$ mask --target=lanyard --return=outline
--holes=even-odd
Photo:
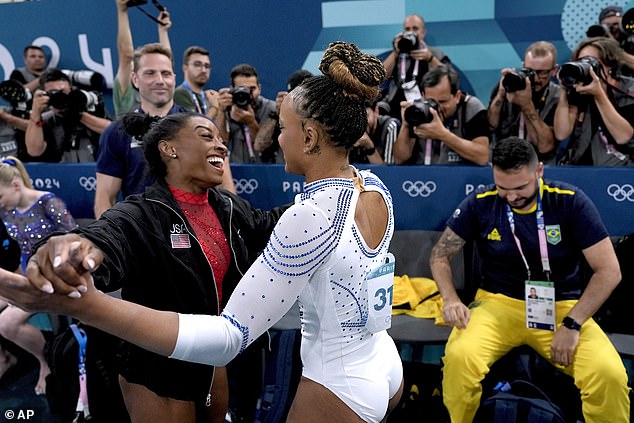
[[[207,113],[207,105],[205,101],[204,102],[204,98],[203,94],[200,94],[201,98],[201,100],[199,100],[198,95],[193,91],[191,87],[187,81],[183,81],[183,85],[190,93],[192,97],[192,99],[196,107],[198,113],[205,114]]]
[[[548,255],[544,220],[541,194],[542,188],[542,180],[539,178],[538,185],[537,205],[536,216],[540,254],[543,271],[546,275],[547,280],[551,280],[549,278],[551,270]],[[530,269],[519,240],[515,233],[515,229],[514,216],[511,208],[507,202],[506,207],[506,213],[512,233],[527,271],[528,276],[528,280],[531,280],[531,274]]]
[[[87,336],[84,330],[80,328],[78,328],[76,324],[71,324],[70,327],[78,343],[79,361],[78,367],[79,373],[79,381],[80,391],[76,408],[76,412],[83,413],[84,417],[88,418],[90,415],[88,399],[86,365],[86,354]]]
[[[400,78],[401,82],[405,82],[407,74],[407,61],[408,53],[400,53],[399,56],[399,64]],[[412,80],[416,80],[419,72],[419,60],[416,58],[412,75]]]
[[[626,160],[627,158],[625,155],[617,150],[616,149],[614,145],[610,144],[601,126],[598,126],[598,131],[599,137],[601,141],[604,145],[606,149],[607,154],[616,156],[619,160]]]
[[[255,156],[253,148],[253,144],[248,126],[249,125],[243,124],[242,126],[249,156],[249,158],[251,162],[255,162]]]

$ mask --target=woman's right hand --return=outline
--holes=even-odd
[[[42,291],[64,295],[74,298],[80,297],[82,292],[86,292],[92,283],[90,274],[96,270],[103,260],[103,254],[91,241],[76,234],[66,234],[64,235],[51,237],[44,245],[40,246],[30,259],[27,265],[26,273],[32,284]]]

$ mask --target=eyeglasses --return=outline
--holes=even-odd
[[[549,69],[544,69],[542,70],[527,68],[534,72],[538,77],[544,77],[549,76],[550,72],[555,68],[553,67]]]
[[[196,62],[190,62],[189,64],[194,67],[197,68],[199,68],[210,69],[211,67],[210,63],[205,63],[198,61],[194,61]]]

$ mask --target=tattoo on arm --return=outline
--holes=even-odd
[[[447,227],[443,233],[440,238],[434,246],[431,253],[431,260],[446,257],[450,259],[454,255],[465,245],[465,241],[457,235],[454,231]]]

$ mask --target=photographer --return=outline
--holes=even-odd
[[[572,54],[573,61],[562,65],[558,74],[562,88],[555,114],[554,133],[558,140],[569,138],[561,164],[576,165],[611,166],[631,166],[634,129],[631,124],[634,120],[634,79],[620,75],[623,51],[615,40],[603,37],[596,37],[581,41]]]
[[[230,163],[262,163],[260,155],[254,148],[254,143],[259,131],[260,125],[276,116],[276,102],[261,96],[261,87],[256,69],[252,66],[247,64],[241,64],[235,66],[231,71],[231,88],[223,88],[219,90],[218,105],[219,109],[216,122],[220,135],[228,143]]]
[[[99,135],[108,125],[110,121],[104,118],[105,112],[103,101],[99,93],[73,89],[69,78],[65,73],[57,69],[49,69],[40,78],[40,85],[43,89],[39,89],[35,91],[28,125],[26,129],[25,140],[28,153],[39,161],[73,163],[95,161],[99,140]]]
[[[501,77],[492,94],[488,109],[488,119],[490,127],[493,132],[493,146],[499,140],[514,136],[530,141],[535,147],[540,161],[547,165],[556,165],[556,157],[557,145],[552,129],[555,110],[559,96],[560,87],[552,81],[557,72],[557,52],[555,47],[551,42],[539,41],[530,45],[525,52],[521,70],[506,68],[501,71]]]
[[[628,22],[623,22],[625,16],[621,7],[615,5],[611,5],[602,9],[599,15],[598,20],[599,24],[590,26],[586,32],[586,36],[590,38],[599,36],[612,38],[618,42],[624,51],[623,53],[622,74],[628,76],[634,76],[634,36],[631,29],[627,33],[624,29],[624,24],[631,23],[632,11],[625,13],[630,15]]]
[[[387,89],[383,94],[383,101],[389,105],[390,109],[389,115],[400,120],[400,102],[406,100],[405,90],[416,90],[420,92],[422,78],[428,70],[442,64],[450,65],[451,61],[441,50],[427,45],[424,41],[426,31],[424,19],[417,14],[407,15],[403,23],[403,31],[396,35],[393,40],[393,49],[383,62],[389,81]]]
[[[401,102],[402,124],[394,149],[395,164],[468,164],[487,165],[489,158],[489,131],[485,108],[478,98],[462,93],[459,89],[459,76],[451,66],[441,65],[430,70],[422,80],[424,101]]]

